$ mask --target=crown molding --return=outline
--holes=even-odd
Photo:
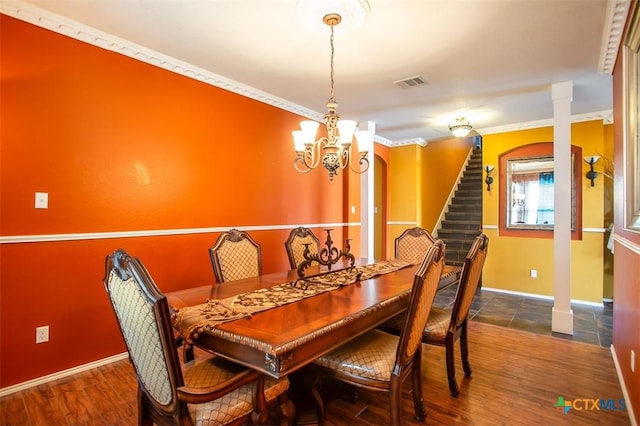
[[[604,73],[612,74],[617,55],[621,41],[631,2],[630,0],[611,0],[607,2],[607,13],[604,26],[598,71]]]
[[[395,141],[393,142],[392,146],[396,147],[398,146],[413,145],[415,144],[424,147],[430,142],[426,141],[423,137],[417,137],[419,138],[414,138]]]
[[[306,118],[322,122],[325,114],[307,108],[241,83],[128,41],[24,2],[17,0],[2,0],[0,12],[26,22],[78,40],[149,64],[258,101]],[[613,62],[622,36],[618,28],[621,22],[624,28],[630,0],[610,0],[608,4],[607,26],[602,48],[607,47],[607,55],[613,55]],[[475,130],[482,135],[552,126],[553,119],[542,120]],[[421,138],[393,141],[374,134],[374,142],[389,147],[394,147],[415,144],[425,147],[429,142]],[[601,119],[607,124],[612,123],[612,111],[604,111],[572,117],[572,122],[587,121]],[[609,63],[601,59],[603,68]]]
[[[396,144],[392,141],[386,138],[382,137],[378,135],[374,135],[374,142],[375,142],[388,147],[392,147]]]
[[[2,0],[0,12],[15,18],[106,50],[112,51],[167,70],[238,94],[317,121],[323,121],[324,114],[307,108],[241,83],[139,45],[132,42],[101,31],[97,29],[21,1]]]
[[[503,133],[513,131],[526,130],[545,127],[552,127],[554,124],[554,118],[513,124],[486,128],[476,130],[481,136],[492,134]],[[589,113],[574,115],[571,116],[571,123],[602,120],[604,124],[613,124],[613,115],[612,110],[607,110],[605,111],[601,111]]]

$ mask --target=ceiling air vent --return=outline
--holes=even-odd
[[[409,88],[415,87],[427,84],[427,82],[420,76],[415,76],[411,77],[395,81],[394,83],[404,89]]]

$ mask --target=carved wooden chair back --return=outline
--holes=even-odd
[[[291,269],[296,269],[305,259],[303,255],[305,248],[305,244],[308,244],[310,254],[318,254],[320,245],[319,240],[309,228],[299,227],[292,230],[289,236],[285,242],[285,246]]]
[[[216,242],[209,250],[210,257],[216,281],[220,283],[230,281],[262,275],[261,246],[246,232],[235,229],[231,229],[230,231],[222,233],[218,238]]]
[[[426,229],[418,227],[413,227],[405,230],[400,236],[395,239],[395,259],[406,261],[412,264],[420,264],[422,261],[428,249],[435,241],[435,239]]]

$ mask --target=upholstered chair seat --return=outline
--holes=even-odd
[[[428,340],[434,344],[439,343],[444,346],[446,342],[446,336],[449,329],[451,318],[451,311],[438,308],[432,306],[428,319],[427,324],[423,332],[423,340]],[[404,315],[399,315],[385,322],[380,330],[389,331],[395,334],[401,329],[404,318]]]
[[[451,319],[451,311],[433,307],[431,310],[427,324],[423,332],[423,340],[444,346],[446,342],[446,338]]]
[[[319,357],[315,362],[320,365],[353,377],[363,377],[370,380],[390,381],[398,345],[398,337],[382,332],[374,330],[349,342],[335,350],[328,356]]]
[[[246,417],[254,411],[253,402],[256,387],[254,383],[248,383],[212,401],[200,404],[188,404],[189,415],[195,425],[224,425]],[[246,368],[217,357],[210,357],[204,360],[199,356],[197,361],[192,361],[183,365],[183,372],[185,387],[200,388],[222,385],[247,369]],[[277,398],[288,390],[289,382],[286,378],[280,381],[266,376],[264,380],[264,393],[267,404],[272,404]]]

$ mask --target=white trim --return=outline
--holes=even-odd
[[[632,241],[625,238],[617,234],[614,234],[614,240],[623,246],[637,254],[640,255],[640,246]]]
[[[124,39],[115,36],[22,1],[16,0],[1,0],[0,5],[0,12],[15,18],[89,44],[124,55],[136,60],[153,65],[184,76],[258,101],[291,112],[300,116],[322,122],[324,118],[324,113],[318,112],[220,75],[211,72]],[[553,118],[548,119],[475,130],[481,135],[519,130],[553,126]],[[607,123],[612,122],[612,111],[608,110],[572,116],[572,122],[587,121],[601,119]],[[414,143],[423,146],[429,143],[420,138],[395,141],[374,134],[374,141],[388,147],[394,147]],[[622,5],[626,2],[617,0]]]
[[[374,134],[374,142],[376,142],[380,144],[388,147],[392,147],[394,146],[394,142],[388,139],[381,136],[377,135]]]
[[[416,226],[418,222],[414,221],[387,221],[387,225],[392,225],[390,226],[397,225],[411,225]]]
[[[603,33],[598,70],[602,73],[612,74],[624,29],[631,2],[628,0],[611,0],[607,2],[607,13],[605,21],[605,27]]]
[[[483,291],[487,291],[507,294],[520,296],[533,298],[546,300],[550,301],[554,301],[554,297],[552,296],[535,294],[531,293],[522,292],[486,287],[483,285],[481,289]],[[604,303],[586,301],[571,299],[570,302],[572,303],[591,306],[596,307],[603,307]]]
[[[546,127],[553,127],[554,123],[553,117],[548,119],[518,123],[475,130],[483,136],[491,134],[503,133],[513,131],[525,130]],[[570,116],[570,122],[573,123],[589,121],[601,120],[606,124],[611,124],[613,121],[612,116],[612,110],[607,110],[590,113],[573,115]]]
[[[60,234],[28,235],[4,236],[0,237],[0,244],[48,242],[88,240],[145,237],[213,233],[224,232],[232,228],[244,231],[262,231],[292,229],[301,226],[312,228],[343,227],[361,226],[361,222],[337,222],[335,223],[303,224],[269,225],[237,226],[198,228],[191,228],[156,230],[111,232]]]
[[[128,357],[128,352],[122,353],[105,358],[92,362],[54,373],[4,388],[0,388],[0,397],[4,397],[4,396],[46,383],[76,374],[96,368],[105,365],[125,359]]]
[[[607,230],[604,228],[583,228],[583,232],[588,233],[603,233]]]
[[[624,381],[624,377],[618,361],[618,358],[613,344],[611,344],[610,349],[619,382],[623,395],[631,426],[637,426],[630,397]]]
[[[607,230],[604,228],[584,228],[581,230],[585,233],[603,233]],[[489,229],[496,230],[498,229],[498,225],[484,225],[483,223],[482,228],[485,229]]]
[[[109,50],[158,67],[238,94],[317,121],[324,121],[324,114],[307,108],[220,75],[211,72],[186,62],[177,59],[81,23],[21,1],[3,0],[0,4],[2,13],[32,24],[104,49]],[[375,138],[380,142],[385,138]]]
[[[412,145],[418,145],[424,147],[430,142],[427,141],[421,137],[416,137],[418,138],[413,138],[393,141],[392,145],[395,147],[399,146]]]
[[[498,229],[498,225],[484,225],[483,223],[482,227],[483,229],[492,230],[496,230]]]
[[[324,113],[318,112],[255,88],[161,53],[78,22],[22,1],[14,0],[3,0],[0,4],[0,12],[12,17],[89,44],[127,56],[131,58],[184,76],[258,101],[293,113],[312,120],[324,122]],[[374,141],[388,147],[394,146],[394,142],[381,136],[374,134]]]

